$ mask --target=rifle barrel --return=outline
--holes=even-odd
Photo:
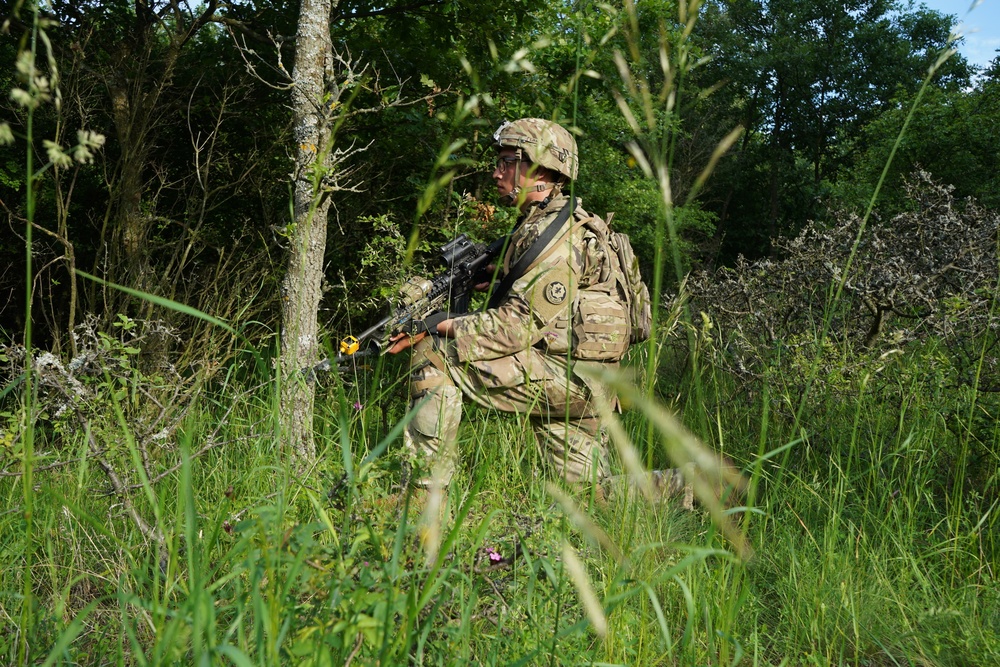
[[[374,325],[367,329],[359,335],[357,337],[359,343],[364,341],[390,323],[391,323],[394,318],[394,314],[387,316]]]

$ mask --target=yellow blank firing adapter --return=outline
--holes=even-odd
[[[352,355],[358,351],[360,346],[358,339],[353,336],[346,336],[340,343],[340,352],[345,355]]]

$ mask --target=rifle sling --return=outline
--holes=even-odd
[[[413,321],[410,327],[410,332],[412,336],[420,333],[427,333],[433,335],[437,335],[437,325],[441,322],[454,315],[447,310],[434,312],[422,320],[417,320]]]
[[[529,270],[535,266],[542,263],[558,249],[562,243],[571,237],[573,233],[586,226],[588,221],[585,219],[577,222],[568,228],[566,232],[560,236],[556,242],[550,244],[547,250],[534,260],[533,264],[525,269],[525,271]]]
[[[556,217],[536,239],[505,275],[492,294],[488,304],[488,308],[497,308],[507,295],[515,281],[523,275],[532,265],[538,257],[554,238],[576,208],[576,199],[571,199],[560,211]]]

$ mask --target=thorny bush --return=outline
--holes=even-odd
[[[33,417],[48,435],[45,451],[38,452],[38,464],[55,468],[66,462],[66,456],[77,451],[72,438],[74,434],[85,433],[89,439],[90,455],[102,457],[102,462],[117,468],[115,460],[126,455],[122,451],[122,427],[126,428],[141,454],[147,474],[152,477],[163,464],[171,464],[176,455],[173,435],[187,414],[202,383],[209,374],[204,372],[186,378],[159,354],[144,355],[144,345],[151,340],[156,348],[163,338],[173,338],[177,334],[160,322],[135,320],[119,315],[110,334],[99,330],[99,320],[91,315],[73,331],[78,354],[67,363],[49,352],[36,352],[32,366],[39,387]],[[25,366],[25,350],[22,346],[12,345],[0,350],[0,379],[6,387],[16,383]],[[127,470],[132,466],[123,458],[120,469]]]
[[[670,356],[681,360],[702,359],[695,367],[705,369],[719,401],[736,404],[747,416],[759,414],[758,398],[767,393],[772,417],[793,429],[796,438],[804,428],[815,451],[835,455],[841,425],[852,421],[864,395],[881,408],[868,415],[866,428],[896,430],[904,413],[921,416],[939,433],[932,477],[938,498],[949,491],[951,479],[964,479],[970,489],[991,488],[997,422],[1000,411],[1000,371],[997,244],[1000,215],[971,201],[955,202],[950,189],[933,183],[925,173],[916,173],[905,187],[912,208],[886,222],[863,223],[857,215],[841,214],[831,226],[810,223],[797,238],[775,244],[782,256],[690,276],[673,303],[689,299],[693,335],[668,335],[666,341]],[[906,405],[915,400],[917,408],[907,413]]]
[[[830,321],[820,354],[819,376],[835,391],[855,385],[850,379],[878,373],[905,351],[922,353],[946,387],[969,386],[977,382],[980,391],[1000,391],[997,344],[1000,321],[994,302],[998,282],[997,239],[1000,215],[973,202],[954,202],[950,187],[934,184],[926,173],[916,172],[905,187],[913,208],[884,224],[872,223],[862,230],[862,219],[853,214],[842,214],[832,227],[810,222],[796,239],[775,242],[782,258],[749,262],[741,258],[735,267],[690,275],[680,296],[689,299],[692,312],[702,313],[698,336],[693,337],[717,366],[748,384],[770,373],[781,373],[784,382],[803,387],[826,321]],[[686,348],[688,339],[675,336],[674,343]],[[841,281],[843,285],[839,300],[834,298]]]

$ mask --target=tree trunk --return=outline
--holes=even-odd
[[[769,256],[773,256],[775,252],[773,241],[779,236],[778,222],[780,211],[781,168],[785,164],[786,148],[786,141],[784,121],[786,99],[782,76],[779,72],[776,78],[776,101],[770,142],[772,151],[770,168],[769,187],[768,240],[770,249]]]
[[[331,66],[332,56],[329,23],[334,0],[301,0],[297,33],[292,94],[296,151],[294,178],[294,217],[290,229],[290,249],[286,275],[283,282],[283,320],[281,340],[281,416],[285,437],[300,465],[307,465],[316,458],[312,432],[314,386],[311,372],[302,372],[317,363],[319,356],[317,315],[321,294],[329,199],[323,196],[322,184],[329,148],[329,105],[324,101],[327,68]]]
[[[155,28],[152,22],[139,21],[136,28],[136,34],[115,53],[116,67],[108,76],[107,85],[112,104],[112,117],[121,153],[113,181],[110,185],[113,194],[112,215],[115,225],[111,243],[110,266],[119,273],[108,276],[113,280],[143,291],[152,290],[154,281],[150,266],[150,215],[143,211],[145,188],[145,173],[150,163],[151,150],[159,140],[162,120],[170,105],[163,102],[170,89],[180,53],[180,42],[173,38],[164,51],[155,51],[151,45]]]

